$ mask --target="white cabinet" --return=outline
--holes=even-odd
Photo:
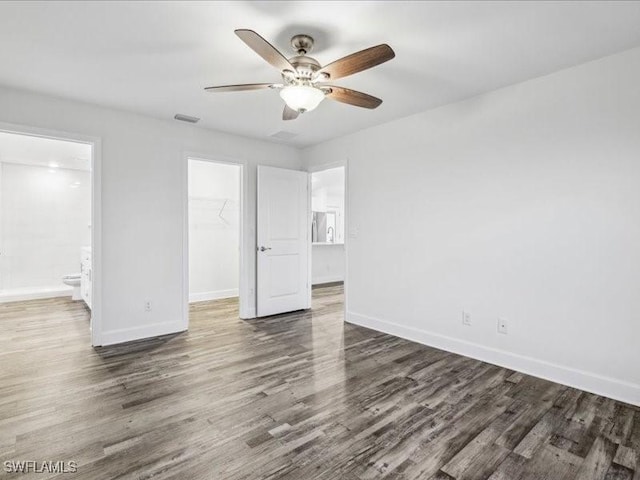
[[[92,280],[92,262],[91,247],[86,247],[81,249],[81,296],[89,308],[91,308]]]

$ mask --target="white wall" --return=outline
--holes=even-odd
[[[328,158],[348,158],[349,221],[347,245],[348,320],[624,400],[640,405],[640,247],[640,49],[633,50],[334,140],[304,151],[312,166]],[[509,335],[496,333],[497,317],[508,318]],[[461,310],[471,311],[473,326],[462,326]]]
[[[326,283],[344,281],[345,267],[345,254],[344,244],[314,244],[312,247],[312,285],[316,285]]]
[[[1,290],[28,289],[41,287],[64,288],[62,276],[80,272],[80,247],[90,245],[91,188],[89,171],[54,169],[38,166],[16,164],[2,162],[0,166],[2,173],[0,187],[0,201],[1,215],[0,239],[2,252],[0,256]]]
[[[240,205],[240,166],[190,159],[188,176],[189,188],[189,293],[190,301],[201,301],[238,296],[239,282],[239,259],[240,237],[239,233]]]
[[[185,152],[197,152],[207,156],[226,156],[245,162],[247,214],[245,220],[245,251],[250,285],[255,285],[255,237],[256,167],[257,163],[292,168],[300,168],[299,152],[292,148],[204,129],[170,120],[164,121],[126,112],[0,87],[0,122],[71,132],[102,138],[102,156],[102,313],[100,343],[108,344],[186,329],[183,284],[184,265],[183,244],[187,210],[184,206],[187,185]],[[247,296],[245,308],[255,308],[255,292]],[[144,300],[152,301],[152,312],[145,312]]]

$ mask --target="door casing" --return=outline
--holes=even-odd
[[[102,175],[101,138],[70,132],[47,129],[22,125],[4,123],[0,123],[0,132],[9,133],[87,144],[91,147],[91,236],[92,258],[92,304],[90,321],[91,345],[95,347],[102,345],[102,208],[101,189]]]

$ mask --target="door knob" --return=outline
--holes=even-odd
[[[261,246],[260,248],[259,246],[259,251],[263,252],[267,250],[271,250],[272,249],[271,247],[267,247]]]

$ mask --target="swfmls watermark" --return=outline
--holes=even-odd
[[[4,473],[75,473],[78,469],[77,461],[51,461],[47,460],[43,461],[29,460],[8,460],[3,462]]]

